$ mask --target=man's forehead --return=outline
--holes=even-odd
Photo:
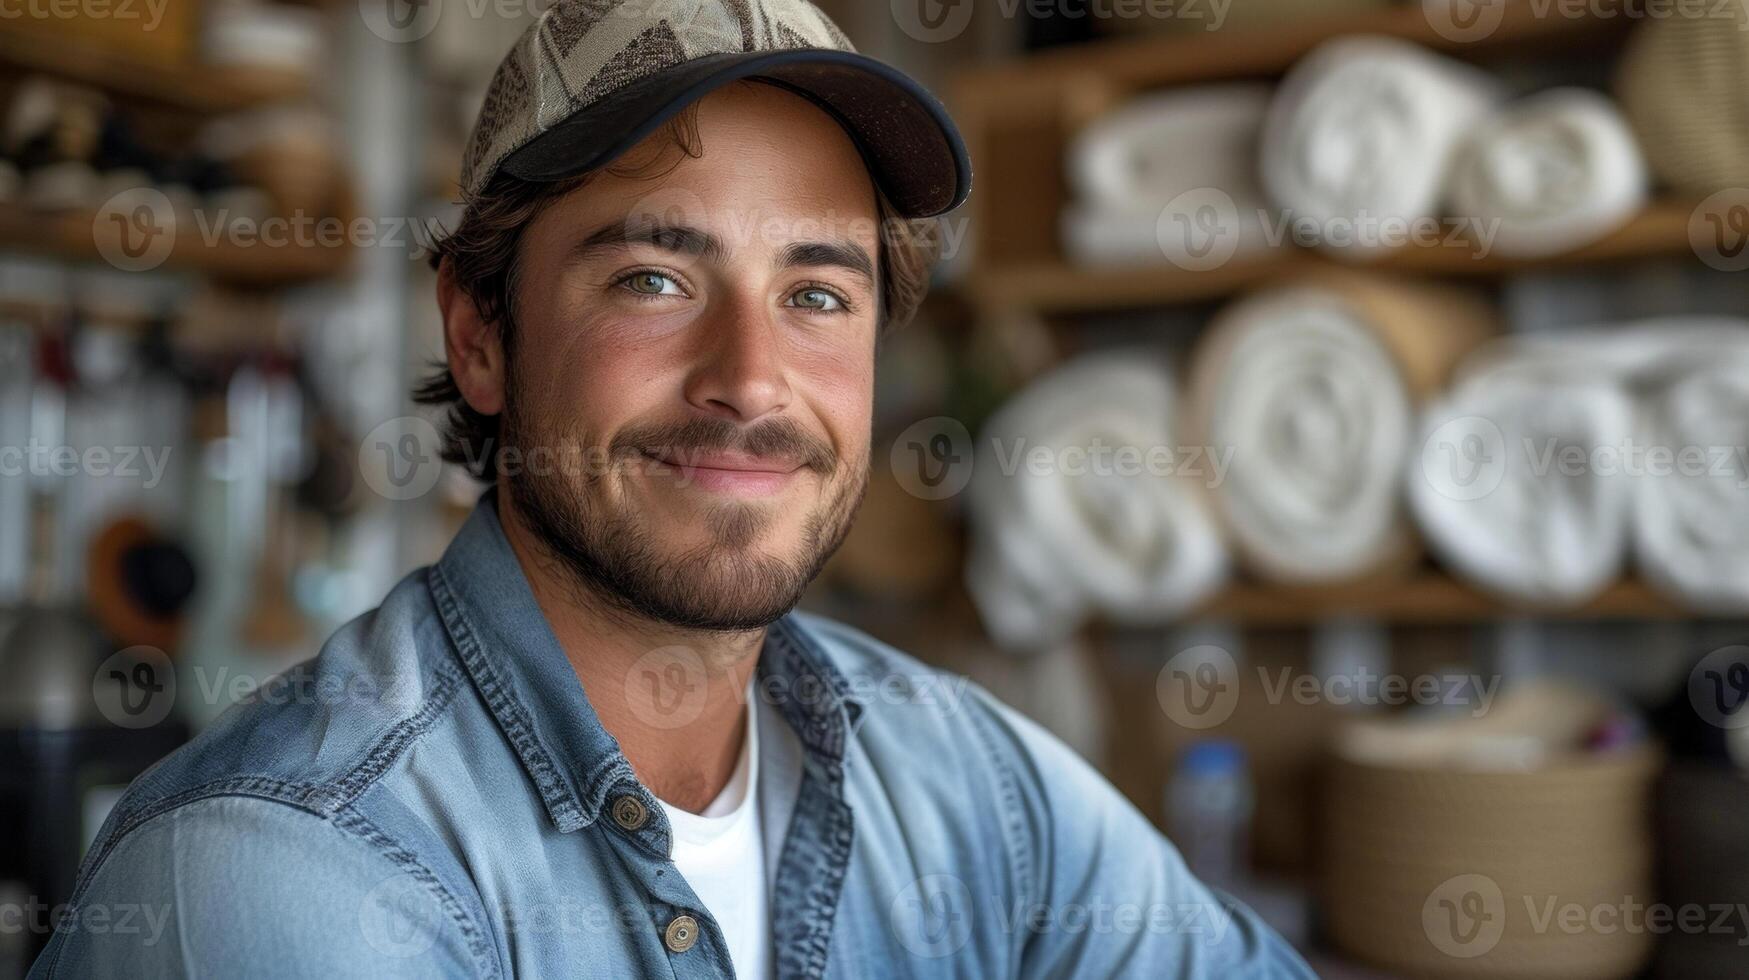
[[[881,220],[870,195],[868,206],[812,195],[710,193],[709,198],[686,184],[642,182],[632,194],[607,182],[590,183],[572,192],[560,205],[570,237],[612,235],[627,242],[659,242],[680,235],[708,237],[728,250],[757,249],[776,251],[799,243],[843,240],[872,250],[880,240]]]

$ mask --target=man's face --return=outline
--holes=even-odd
[[[690,629],[739,630],[763,627],[788,611],[848,530],[868,481],[879,274],[875,192],[854,144],[832,119],[806,101],[769,85],[746,83],[727,86],[698,103],[702,157],[688,157],[659,135],[621,159],[651,177],[602,174],[542,212],[524,233],[516,297],[516,332],[506,367],[504,439],[521,457],[504,467],[516,513],[581,583],[623,611]]]

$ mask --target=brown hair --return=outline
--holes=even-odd
[[[483,320],[499,330],[507,359],[514,343],[520,243],[523,231],[546,206],[589,182],[598,170],[561,181],[538,184],[499,173],[479,195],[464,199],[464,213],[454,233],[437,233],[430,247],[429,261],[434,270],[448,260],[458,288],[473,301]],[[940,253],[939,225],[932,219],[900,219],[886,194],[877,187],[880,287],[877,315],[880,335],[909,323],[927,294],[930,268]],[[479,413],[466,403],[448,367],[440,363],[412,389],[413,402],[443,409],[443,459],[468,466],[475,477],[488,482],[495,481],[500,418]],[[663,132],[689,157],[702,156],[694,103],[668,122]],[[617,176],[661,177],[674,168],[655,173],[635,166],[622,170],[617,164],[604,170]]]

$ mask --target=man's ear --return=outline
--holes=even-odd
[[[448,367],[458,389],[469,406],[482,415],[497,415],[503,410],[505,399],[505,353],[500,332],[495,325],[484,320],[472,298],[456,282],[452,261],[446,256],[440,263],[437,288],[437,297],[444,323],[445,347]]]

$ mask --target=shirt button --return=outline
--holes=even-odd
[[[672,920],[666,928],[664,937],[667,948],[676,953],[684,953],[695,945],[698,935],[698,923],[692,916],[682,915]]]
[[[641,829],[648,822],[648,811],[644,804],[634,795],[622,795],[616,799],[612,807],[612,816],[616,823],[625,830],[634,831]]]

